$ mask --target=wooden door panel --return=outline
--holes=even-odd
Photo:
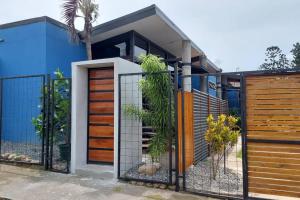
[[[112,67],[108,68],[90,69],[89,72],[89,103],[88,107],[89,111],[88,122],[88,162],[93,163],[113,163],[114,155],[114,72]]]

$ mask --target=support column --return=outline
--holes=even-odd
[[[191,41],[187,40],[183,40],[182,43],[182,61],[184,64],[182,68],[182,73],[184,76],[187,75],[191,75]],[[183,82],[183,90],[191,93],[192,85],[191,77],[185,77]]]
[[[201,76],[201,83],[200,81],[201,87],[201,91],[207,93],[208,93],[208,76]],[[207,64],[206,60],[206,56],[204,55],[202,56],[201,57],[201,62],[200,62],[202,67],[205,69],[206,69],[206,64]]]
[[[216,77],[217,91],[217,96],[218,98],[222,98],[222,93],[221,78],[221,74],[218,74]]]
[[[208,93],[208,84],[207,86],[208,82],[208,77],[206,76],[201,76],[201,80],[200,85],[201,83],[200,87],[201,85],[201,91],[203,92]]]

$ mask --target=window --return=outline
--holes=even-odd
[[[141,56],[140,55],[144,54],[145,56],[147,53],[148,52],[144,49],[135,45],[134,48],[134,58],[137,59]]]
[[[125,42],[115,45],[115,47],[119,48],[119,55],[120,57],[125,56],[127,56],[126,50],[126,46],[127,46]]]
[[[157,46],[151,45],[150,48],[150,53],[154,55],[158,56],[162,58],[165,58],[165,52],[156,47]]]

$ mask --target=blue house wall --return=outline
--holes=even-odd
[[[69,40],[68,33],[64,27],[52,23],[46,20],[4,28],[0,28],[0,38],[5,40],[0,43],[0,78],[7,77],[28,75],[49,74],[54,78],[54,72],[58,67],[62,70],[66,77],[71,77],[71,62],[85,60],[86,58],[85,48],[83,44],[72,44]],[[1,139],[11,142],[20,142],[32,144],[39,144],[42,142],[35,132],[35,129],[32,123],[32,119],[40,114],[42,109],[40,100],[43,80],[41,77],[35,77],[33,78],[3,79],[2,83],[2,114]]]
[[[82,43],[75,44],[70,41],[69,36],[66,30],[53,24],[48,22],[46,25],[46,73],[54,75],[52,74],[57,68],[61,69],[66,77],[71,77],[71,62],[86,60],[87,59],[85,45]]]
[[[46,71],[46,24],[43,22],[36,23],[8,28],[4,29],[0,29],[0,38],[5,41],[0,43],[0,77],[14,76],[21,75],[44,74]]]
[[[192,83],[192,89],[195,89],[200,91],[201,89],[201,81],[199,76],[193,76],[191,77]],[[216,97],[217,95],[217,94],[216,90],[208,87],[208,91],[207,93],[211,95]],[[208,81],[212,82],[212,83],[216,84],[216,77],[214,76],[208,76]],[[182,83],[182,79],[180,76],[178,79],[178,84],[180,88]]]

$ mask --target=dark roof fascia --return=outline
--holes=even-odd
[[[34,23],[43,22],[48,22],[57,26],[61,28],[67,29],[67,26],[61,22],[60,22],[56,20],[46,16],[41,16],[43,17],[38,17],[14,22],[9,23],[0,25],[0,29],[5,29],[19,26],[26,25]]]
[[[103,33],[108,31],[122,26],[142,19],[148,17],[152,16],[156,14],[156,4],[155,6],[154,4],[150,6],[137,11],[123,16],[118,18],[99,25],[94,27],[93,29],[93,33],[91,34],[95,35]]]

